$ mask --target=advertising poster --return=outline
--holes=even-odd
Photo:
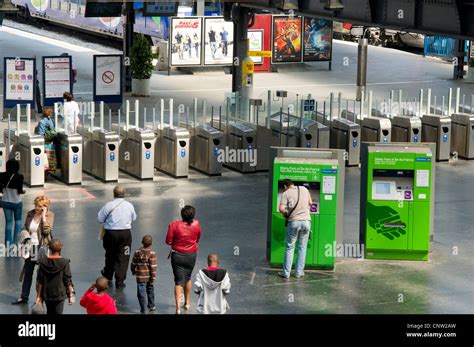
[[[272,63],[302,62],[302,42],[301,38],[302,28],[302,21],[300,17],[294,17],[294,18],[283,16],[273,16],[273,31],[272,40],[273,44]]]
[[[171,18],[171,28],[170,37],[171,41],[170,50],[170,66],[186,66],[201,65],[202,63],[201,51],[202,47],[202,22],[201,18]]]
[[[263,30],[249,30],[248,32],[249,46],[249,51],[263,51],[263,38],[264,34]],[[263,58],[261,57],[251,57],[254,62],[254,64],[262,64],[263,62]]]
[[[35,70],[35,59],[11,58],[5,58],[5,98],[4,105],[7,107],[12,107],[19,103],[34,103],[36,77]]]
[[[303,61],[331,61],[332,49],[332,22],[324,19],[308,18],[304,18],[304,33],[303,56]]]
[[[71,57],[59,56],[61,57],[43,57],[43,79],[45,104],[52,105],[54,101],[51,104],[47,102],[47,99],[58,99],[62,100],[64,92],[70,92],[71,88]]]
[[[114,103],[121,102],[122,98],[122,77],[121,73],[122,69],[122,55],[94,55],[94,101],[102,101]]]
[[[204,54],[205,56],[204,65],[232,65],[233,59],[233,48],[234,26],[233,22],[226,22],[221,16],[216,18],[205,18],[205,39]]]

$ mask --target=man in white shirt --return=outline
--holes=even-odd
[[[105,233],[103,240],[103,246],[105,250],[105,267],[100,273],[111,282],[115,272],[115,282],[117,290],[125,288],[125,280],[130,258],[132,238],[131,235],[131,223],[136,220],[137,216],[133,206],[130,202],[124,200],[125,190],[122,186],[118,185],[114,187],[114,200],[107,203],[102,207],[98,214],[98,222],[104,225]]]

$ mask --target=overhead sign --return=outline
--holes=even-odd
[[[178,12],[179,2],[174,2],[154,1],[144,1],[143,14],[145,16],[176,16]]]
[[[122,2],[120,1],[99,0],[91,1],[87,0],[85,11],[85,17],[120,17],[122,13]]]
[[[43,69],[43,100],[44,106],[52,106],[56,102],[61,102],[63,99],[63,94],[66,92],[71,92],[71,86],[72,82],[71,78],[72,64],[72,56],[50,56],[48,57],[43,57],[42,63]]]
[[[36,61],[34,58],[6,57],[4,59],[4,69],[5,73],[4,78],[4,109],[14,107],[18,104],[29,104],[34,105],[35,101],[36,83]]]
[[[107,103],[122,103],[123,96],[122,91],[122,69],[123,59],[122,55],[94,55],[94,91],[93,95],[94,101],[103,101]]]

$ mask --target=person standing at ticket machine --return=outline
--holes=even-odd
[[[286,219],[286,248],[283,267],[283,271],[279,272],[278,275],[286,279],[290,277],[291,270],[293,262],[295,246],[298,240],[298,253],[295,268],[295,277],[300,278],[304,276],[304,271],[307,245],[310,233],[311,227],[310,207],[313,203],[308,189],[303,186],[295,186],[291,180],[285,179],[283,182],[284,189],[279,206],[279,210]]]
[[[69,133],[74,133],[76,126],[80,124],[80,117],[79,119],[80,112],[79,105],[74,99],[72,94],[66,91],[63,95],[64,100],[65,100],[64,104],[63,113],[65,120],[67,119],[67,129],[64,129]]]

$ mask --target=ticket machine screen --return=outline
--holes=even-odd
[[[413,200],[414,174],[414,170],[373,170],[372,197],[373,200]]]
[[[309,190],[310,194],[313,204],[309,207],[310,213],[319,214],[320,189],[320,182],[302,182],[294,181],[294,186],[304,186]],[[276,206],[276,210],[278,211],[279,205],[281,200],[281,196],[284,191],[283,181],[279,181],[278,186],[278,202]]]

